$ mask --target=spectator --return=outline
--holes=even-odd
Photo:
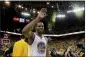
[[[76,54],[74,46],[69,46],[65,54],[65,57],[78,57],[77,52]],[[73,48],[74,48],[74,49],[73,50]]]
[[[13,46],[9,48],[5,51],[4,56],[5,57],[12,57],[13,47]]]
[[[53,57],[57,57],[57,54],[54,47],[51,51],[51,56]]]

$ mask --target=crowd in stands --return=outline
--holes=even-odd
[[[76,38],[71,38],[67,39],[69,38],[65,39],[58,39],[58,36],[56,41],[56,39],[55,39],[49,42],[48,45],[49,43],[48,47],[50,48],[50,52],[52,56],[53,57],[85,57],[85,49],[84,45],[85,41],[84,43],[84,38],[80,39],[78,43]]]
[[[85,57],[85,44],[84,46],[85,42],[85,38],[81,38],[80,40],[76,40],[78,39],[70,36],[66,37],[55,37],[57,38],[53,37],[55,38],[51,37],[53,39],[49,41],[48,42],[48,48],[50,51],[51,57]],[[6,57],[11,57],[13,48],[13,45],[9,46],[6,46],[6,48],[4,48],[4,52],[3,56]]]

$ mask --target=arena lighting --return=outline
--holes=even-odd
[[[6,6],[10,6],[10,2],[9,1],[5,1],[5,4]]]
[[[6,5],[7,4],[11,3],[9,1],[5,1]]]
[[[25,18],[20,18],[19,22],[24,23],[25,23]]]
[[[30,16],[30,14],[26,12],[22,12],[21,14],[25,16]]]
[[[18,5],[19,8],[22,8],[22,5]]]
[[[48,5],[51,3],[47,2]]]
[[[64,18],[66,16],[62,14],[58,14],[57,17],[60,18]]]
[[[82,11],[86,8],[82,7],[84,8],[79,8],[72,10],[67,11],[67,13],[74,12]]]
[[[55,6],[50,6],[53,8]]]
[[[39,13],[39,12],[40,11],[36,12]]]
[[[34,11],[33,9],[33,13],[36,13],[35,9]]]
[[[53,35],[47,34],[43,34],[44,37],[49,36],[58,37],[65,36],[78,34],[85,33],[85,31],[78,31],[80,32],[75,32],[63,34],[58,35],[52,34]],[[0,32],[5,32],[11,34],[18,35],[22,35],[20,33],[16,33],[7,31],[4,31],[0,30]]]

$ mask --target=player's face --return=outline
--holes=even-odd
[[[36,31],[39,33],[43,33],[44,31],[44,24],[42,22],[38,22],[40,23],[37,23],[36,27]]]

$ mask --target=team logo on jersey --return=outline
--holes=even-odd
[[[39,42],[37,46],[38,52],[42,54],[45,52],[45,43],[43,42]]]

